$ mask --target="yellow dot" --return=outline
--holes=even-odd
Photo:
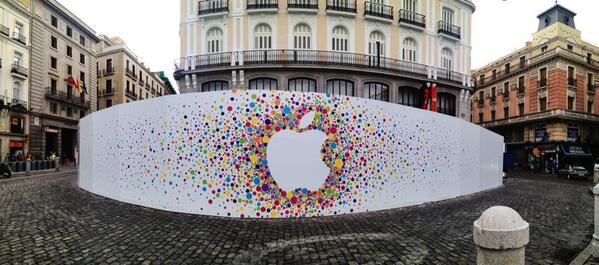
[[[342,167],[343,163],[344,162],[340,159],[337,159],[335,162],[335,167],[339,168]]]
[[[268,138],[270,137],[264,136],[262,140],[264,143],[268,143],[270,139]]]
[[[251,155],[250,159],[252,163],[253,162],[257,162],[258,161],[258,157],[255,155]]]

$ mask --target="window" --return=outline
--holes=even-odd
[[[484,112],[479,112],[478,117],[478,119],[479,123],[483,123],[484,122],[483,113]]]
[[[293,34],[293,41],[294,49],[310,49],[311,47],[311,30],[309,26],[305,24],[302,23],[295,26]]]
[[[53,57],[51,57],[50,66],[53,69],[57,70],[57,59]]]
[[[72,117],[73,115],[73,109],[71,107],[67,107],[66,112],[67,117]]]
[[[525,92],[525,76],[520,76],[518,80],[518,93],[520,94],[524,94]]]
[[[480,78],[480,83],[482,86],[485,82],[485,76],[483,73],[481,76],[480,74],[479,80]]]
[[[520,103],[519,105],[518,103],[518,115],[521,116],[525,114],[525,110],[524,103]]]
[[[416,13],[417,12],[418,2],[417,0],[403,0],[403,9],[408,11]]]
[[[413,62],[417,62],[417,45],[415,40],[411,38],[405,38],[403,42],[402,56],[402,60],[407,61]]]
[[[548,48],[548,46],[542,46],[541,49],[542,54],[543,53],[547,52]]]
[[[58,20],[55,16],[51,15],[51,25],[54,27],[58,27]]]
[[[490,101],[493,102],[495,101],[496,95],[496,87],[492,87],[491,90]]]
[[[112,72],[113,66],[112,59],[107,59],[106,62],[106,69],[108,73],[112,73],[113,71]]]
[[[454,11],[448,8],[446,8],[444,7],[442,11],[442,21],[449,24],[454,24]]]
[[[573,46],[570,44],[568,44],[567,47],[568,50],[573,51]]]
[[[73,33],[72,32],[72,28],[69,26],[66,27],[66,32],[67,36],[72,37]]]
[[[21,98],[21,83],[19,82],[15,82],[13,85],[13,99],[18,100],[22,99]]]
[[[504,119],[508,119],[509,117],[509,106],[505,106],[503,110],[503,115]]]
[[[68,45],[66,47],[66,55],[71,58],[72,58],[72,47]]]
[[[385,53],[385,45],[384,47],[385,38],[383,34],[379,31],[373,31],[370,35],[369,37],[368,52],[369,55],[379,55],[383,57]]]
[[[568,66],[568,85],[571,86],[576,86],[576,79],[575,72],[575,68],[571,66]]]
[[[112,101],[113,100],[109,99],[107,100],[106,101],[106,108],[108,108],[112,106]]]
[[[70,98],[68,99],[72,98],[73,92],[73,87],[71,85],[67,85],[67,98]]]
[[[80,64],[85,64],[85,55],[84,54],[80,54]]]
[[[496,112],[497,111],[493,110],[491,112],[491,121],[495,121],[496,117]]]
[[[441,66],[442,68],[450,71],[453,70],[453,62],[452,64],[453,59],[453,55],[452,51],[448,48],[443,48],[441,51]]]
[[[493,81],[497,79],[497,71],[498,70],[494,69],[492,71],[492,79]]]
[[[79,76],[79,80],[82,81],[86,82],[85,81],[86,79],[85,78],[85,73],[84,72],[80,72]]]
[[[15,22],[14,33],[13,33],[15,38],[17,39],[21,39],[22,34],[23,30],[23,25],[17,22]]]
[[[539,101],[539,111],[545,111],[547,108],[547,98],[543,97],[545,98],[540,98]]]
[[[504,84],[503,93],[503,98],[509,98],[510,91],[509,90],[509,82],[505,82]]]
[[[294,79],[290,79],[288,82],[288,89],[289,91],[308,92],[316,92],[316,80],[307,78],[296,78]]]
[[[567,105],[568,110],[574,110],[574,100],[575,98],[571,96],[568,96]]]
[[[53,94],[57,94],[57,80],[53,79],[51,79],[50,84],[50,93]]]
[[[201,87],[201,92],[220,91],[227,90],[229,89],[227,81],[212,81],[204,83],[203,83]]]
[[[85,46],[86,44],[86,40],[84,36],[80,35],[79,41],[82,46]]]
[[[370,99],[379,100],[388,102],[389,100],[389,89],[388,85],[380,83],[374,82],[366,82],[368,83],[364,83],[364,97]]]
[[[504,65],[504,72],[505,74],[509,74],[511,69],[510,70],[511,66],[510,63],[508,63]]]
[[[539,87],[546,87],[547,85],[547,68],[541,68],[539,72],[540,79],[539,83]]]
[[[51,103],[50,106],[50,112],[54,114],[58,113],[57,112],[57,104],[55,103]]]
[[[333,51],[349,51],[348,43],[349,35],[348,30],[345,28],[341,26],[337,26],[333,29],[332,40],[332,46],[331,46]]]
[[[519,61],[520,68],[524,68],[526,63],[526,59],[525,56],[521,56],[523,57],[520,57],[520,63]]]
[[[80,110],[80,118],[84,118],[86,114],[84,110]]]
[[[51,36],[51,46],[53,49],[57,49],[58,44],[57,43],[57,38],[53,36]]]
[[[106,89],[106,93],[112,93],[112,89],[113,89],[112,85],[112,81],[113,80],[110,79],[106,80],[106,84],[105,89]]]
[[[257,78],[249,81],[249,89],[252,90],[277,90],[278,88],[278,82],[276,79],[268,78]]]
[[[66,65],[67,71],[67,75],[72,75],[72,66],[68,64]]]
[[[207,53],[215,53],[222,52],[223,50],[223,31],[219,28],[211,28],[207,33]]]
[[[592,73],[588,73],[587,76],[587,90],[590,91],[595,91],[594,82],[594,75]]]
[[[402,105],[418,108],[422,107],[421,106],[420,90],[416,88],[412,87],[399,87],[399,95],[398,103]]]
[[[330,79],[332,80],[327,80],[326,85],[326,93],[329,93],[335,95],[354,96],[354,84],[353,82],[349,80],[339,79]]]
[[[257,49],[271,49],[272,47],[272,30],[270,26],[266,24],[259,24],[254,30],[254,48]]]
[[[456,96],[452,94],[446,93],[438,93],[437,96],[438,112],[441,113],[453,116],[457,115],[456,114]]]
[[[594,110],[594,106],[593,101],[590,101],[590,99],[587,103],[587,111],[588,113],[592,113],[594,112],[593,108]]]
[[[22,58],[22,54],[15,52],[13,59],[13,66],[17,68],[19,68],[20,67],[20,63]]]

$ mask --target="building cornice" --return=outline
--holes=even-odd
[[[22,5],[16,1],[14,0],[8,0],[4,2],[15,10],[17,10],[21,12],[23,16],[30,18],[31,16],[31,12]],[[31,6],[28,8],[31,9]]]
[[[62,15],[65,19],[69,21],[80,29],[84,31],[88,36],[96,42],[98,42],[101,40],[96,36],[96,32],[70,11],[59,3],[58,1],[54,0],[42,0],[41,2],[45,3],[46,5]]]
[[[588,122],[599,123],[599,115],[589,113],[579,112],[562,109],[554,109],[525,115],[512,118],[489,122],[482,123],[482,126],[486,128],[495,128],[505,126],[509,126],[526,124],[531,123],[544,122],[552,120],[564,120],[584,122]]]
[[[118,48],[107,51],[103,51],[97,54],[98,61],[101,57],[105,56],[112,55],[120,53],[124,53],[142,68],[148,75],[152,76],[152,78],[160,84],[164,84],[163,80],[157,76],[156,76],[155,72],[152,71],[148,68],[141,62],[138,59],[135,55],[131,53],[129,49],[122,45],[122,47],[118,47]]]

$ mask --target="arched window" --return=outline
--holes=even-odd
[[[417,45],[415,40],[411,38],[407,38],[403,40],[402,56],[402,60],[413,62],[417,62]]]
[[[311,47],[311,31],[310,27],[306,24],[301,23],[295,26],[293,34],[293,37],[294,49],[310,49]]]
[[[380,83],[374,82],[366,82],[368,83],[364,83],[364,98],[379,100],[388,102],[389,100],[389,89],[388,85]]]
[[[385,38],[383,34],[379,31],[373,31],[370,35],[369,37],[368,52],[369,55],[376,55],[380,54],[382,58],[385,54],[385,47],[384,42],[385,44]]]
[[[441,51],[441,68],[445,69],[450,71],[453,70],[453,55],[452,51],[448,48],[443,48]]]
[[[421,92],[419,89],[412,87],[405,86],[403,87],[399,87],[399,95],[398,103],[402,105],[414,107],[419,108],[421,107]]]
[[[333,51],[345,51],[345,52],[349,51],[348,45],[349,35],[348,30],[345,28],[341,26],[337,26],[333,29],[332,36],[332,45],[331,47]]]
[[[254,48],[257,49],[271,49],[272,47],[272,30],[270,26],[266,24],[259,24],[254,30]]]
[[[452,94],[442,92],[437,94],[437,112],[453,116],[456,116],[456,96]]]
[[[326,85],[326,92],[331,94],[338,95],[350,96],[354,96],[354,84],[353,82],[349,80],[339,79],[330,79],[332,80],[327,80]]]
[[[296,78],[294,79],[290,79],[288,82],[288,89],[289,91],[310,92],[316,92],[316,80],[307,78]]]
[[[268,78],[257,78],[249,81],[249,89],[252,90],[277,90],[278,88],[278,83],[276,79]]]
[[[222,52],[223,50],[223,31],[219,28],[211,28],[207,33],[206,39],[207,41],[207,53],[215,53]]]
[[[201,87],[201,92],[219,91],[228,90],[229,88],[228,82],[226,81],[219,80],[215,81],[212,81],[203,83]]]

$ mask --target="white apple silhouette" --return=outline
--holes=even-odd
[[[321,148],[327,137],[321,130],[311,130],[300,133],[290,130],[283,130],[273,135],[269,141],[267,147],[267,161],[270,172],[275,181],[279,187],[286,191],[292,191],[299,188],[306,188],[312,191],[319,189],[324,183],[330,171],[323,161],[321,154]],[[304,129],[312,123],[315,117],[316,112],[310,112],[303,117],[300,121],[299,130]]]

